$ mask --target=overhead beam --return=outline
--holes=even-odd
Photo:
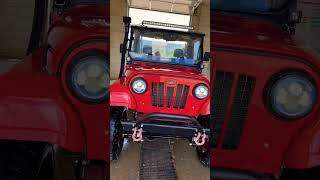
[[[144,3],[141,4],[141,0],[127,0],[129,8],[130,7],[144,9],[149,10],[160,11],[172,13],[185,14],[192,15],[202,2],[202,0],[179,1],[175,0],[169,0],[171,1],[165,0],[144,0]],[[168,6],[167,8],[163,8],[163,10],[158,10],[160,9],[156,8],[153,7],[153,3],[157,3],[156,2],[165,4],[164,5],[164,6]],[[186,9],[185,10],[179,11],[175,11],[175,7],[179,7],[179,5],[182,9]]]

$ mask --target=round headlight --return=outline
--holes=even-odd
[[[139,78],[135,79],[131,84],[131,87],[134,92],[138,94],[140,94],[144,93],[147,89],[147,84],[145,80],[141,78]]]
[[[293,119],[300,118],[310,113],[316,101],[316,88],[314,84],[310,80],[304,76],[300,74],[289,74],[282,77],[278,80],[271,86],[270,93],[270,103],[272,110],[282,117],[289,119]]]
[[[198,99],[205,99],[208,95],[209,94],[208,91],[208,87],[206,85],[202,84],[198,84],[194,89],[193,92],[194,96]]]
[[[94,55],[90,56],[86,56],[77,60],[72,64],[69,75],[71,87],[77,97],[84,101],[94,103],[100,103],[107,100],[107,98],[109,95],[109,65],[107,59],[103,56]]]

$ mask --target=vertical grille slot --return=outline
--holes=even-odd
[[[234,98],[232,107],[230,120],[227,128],[226,133],[224,140],[223,147],[225,149],[237,149],[239,146],[241,138],[242,132],[245,122],[246,117],[248,112],[248,108],[255,84],[256,81],[254,77],[244,75],[240,75],[239,78],[236,89],[235,97]]]
[[[191,86],[185,86],[182,84],[178,84],[177,87],[165,87],[165,83],[163,82],[152,82],[152,106],[157,107],[164,107],[171,108],[173,101],[173,108],[177,108],[184,109],[186,105],[189,93],[190,87]],[[176,94],[175,98],[173,97],[175,88],[176,88]],[[166,100],[165,97],[165,92],[166,94]]]
[[[188,86],[184,86],[183,95],[182,93],[182,98],[180,106],[181,109],[184,109],[186,104],[189,92],[190,87]]]
[[[172,100],[174,89],[174,87],[168,87],[167,90],[167,108],[170,108],[171,106]]]
[[[220,71],[216,71],[216,76],[214,81],[214,85],[211,91],[211,117],[213,124],[213,133],[211,139],[211,144],[214,148],[218,146],[218,141],[220,137],[222,129],[225,119],[225,117],[227,109],[229,97],[231,93],[231,90],[234,78],[234,74],[229,72]]]
[[[177,108],[179,107],[181,97],[183,85],[182,84],[178,84],[176,93],[176,97],[174,102],[174,106],[172,107]]]
[[[159,85],[158,100],[158,106],[160,107],[164,107],[164,83],[162,82],[160,82]]]
[[[152,86],[152,106],[157,106],[157,83],[154,83],[153,81]]]

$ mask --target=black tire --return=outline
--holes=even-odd
[[[197,155],[199,160],[202,165],[206,167],[210,167],[210,155],[208,143],[207,141],[206,144],[203,146],[197,146],[196,149]],[[208,122],[210,121],[210,116],[199,116],[197,120],[202,126],[208,128],[209,126]]]
[[[54,151],[51,145],[45,145],[43,149],[42,156],[39,162],[39,164],[35,180],[53,180],[54,178],[54,161],[55,163],[54,156]]]
[[[110,110],[110,159],[113,160],[118,160],[120,156],[122,149],[124,140],[123,133],[123,127],[121,123],[121,119],[125,118],[125,116],[126,112],[122,109],[124,108],[113,108],[113,106]]]
[[[318,167],[303,170],[299,170],[289,169],[284,170],[281,176],[280,180],[320,180],[320,166]]]
[[[35,159],[37,158],[36,153],[32,151],[27,147],[23,145],[7,144],[6,143],[5,147],[1,147],[0,153],[0,180],[33,180],[35,175],[34,174],[34,168],[36,165]]]
[[[15,143],[9,143],[4,144],[0,151],[0,180],[53,180],[54,156],[53,150],[51,146],[47,145],[36,145],[29,143],[21,143],[23,142]]]
[[[203,146],[198,146],[196,149],[197,155],[199,160],[202,165],[206,167],[210,167],[210,153],[207,148],[201,147]]]

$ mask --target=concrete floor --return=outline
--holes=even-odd
[[[195,180],[193,179],[202,180],[210,180],[210,175],[209,168],[202,166],[198,160],[194,147],[189,146],[189,142],[186,140],[173,140],[174,154],[175,165],[177,170],[178,180]],[[110,180],[139,180],[139,169],[140,147],[138,143],[129,142],[125,144],[123,151],[119,160],[111,162],[110,173],[111,173]]]

